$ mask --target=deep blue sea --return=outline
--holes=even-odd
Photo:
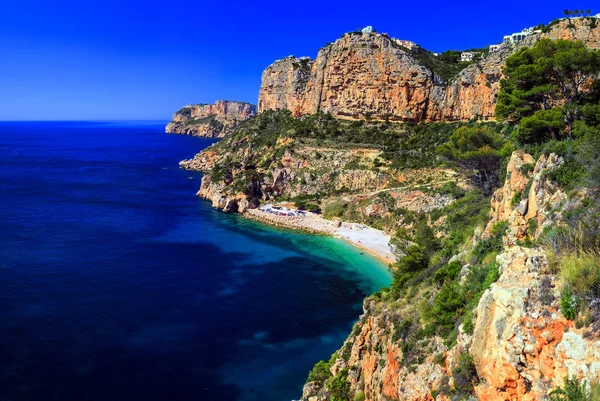
[[[360,314],[363,296],[389,284],[391,277],[382,264],[339,240],[273,229],[213,210],[209,203],[196,197],[201,175],[178,169],[178,162],[209,146],[212,140],[165,134],[163,122],[0,122],[0,400],[145,400],[201,400],[286,401],[299,398],[308,371],[317,360],[328,358],[341,344]]]

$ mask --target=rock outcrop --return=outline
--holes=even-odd
[[[243,181],[243,187],[230,184],[237,178],[244,177],[245,171],[243,164],[231,169],[226,176],[213,179],[214,173],[213,166],[230,153],[214,153],[210,148],[200,153],[192,159],[180,162],[180,166],[187,169],[212,173],[203,176],[201,187],[197,195],[211,201],[213,206],[228,211],[242,213],[249,208],[258,206],[258,202],[269,201],[282,194],[290,198],[300,195],[313,195],[323,191],[334,191],[344,188],[348,190],[379,190],[386,187],[390,178],[384,174],[366,169],[343,169],[352,162],[358,152],[366,159],[373,157],[371,150],[348,152],[341,149],[308,147],[296,150],[293,154],[286,150],[281,157],[254,179]],[[241,144],[231,153],[240,159],[248,158],[250,153],[257,151],[266,154],[277,152],[277,148],[254,150],[246,144]],[[332,163],[337,169],[331,169]],[[284,147],[290,143],[280,144]],[[248,198],[253,199],[252,203]]]
[[[436,355],[443,354],[446,350],[442,340],[436,337],[428,346],[429,354],[415,369],[402,363],[405,356],[400,346],[392,337],[395,316],[392,310],[380,310],[376,302],[368,301],[364,303],[364,314],[353,332],[345,342],[330,370],[334,376],[344,369],[348,369],[348,379],[351,389],[350,394],[364,394],[362,399],[379,401],[390,400],[423,401],[432,400],[431,391],[439,386],[447,372],[447,368],[434,361]],[[331,395],[326,388],[311,381],[304,386],[302,401],[323,401],[330,400]]]
[[[561,39],[565,40],[580,41],[584,43],[591,49],[600,49],[600,19],[592,17],[586,18],[562,19],[556,22],[547,32],[542,34],[542,37],[554,40]]]
[[[517,400],[544,400],[551,390],[563,384],[565,377],[572,377],[589,382],[600,379],[600,341],[587,329],[578,329],[559,312],[560,289],[555,275],[550,273],[547,258],[543,250],[513,246],[497,257],[501,276],[483,295],[477,308],[473,342],[470,351],[474,359],[481,383],[474,389],[478,399],[494,401]]]
[[[356,119],[370,118],[378,120],[424,122],[434,121],[462,121],[474,119],[487,120],[493,119],[502,71],[507,58],[520,47],[532,45],[541,37],[581,40],[592,49],[600,48],[600,28],[591,28],[591,19],[560,20],[551,26],[547,33],[538,33],[531,35],[518,45],[503,47],[464,69],[450,82],[445,82],[420,61],[419,52],[406,49],[384,34],[355,32],[346,34],[333,43],[327,45],[319,51],[316,59],[289,57],[276,61],[263,72],[258,105],[259,112],[271,109],[287,109],[297,116],[327,111],[337,118]]]
[[[459,325],[457,342],[450,348],[437,336],[404,348],[403,325],[410,317],[390,303],[372,297],[365,301],[364,312],[352,333],[338,353],[330,371],[333,376],[346,368],[350,397],[367,400],[446,401],[451,399],[442,389],[454,386],[461,356],[470,355],[476,372],[472,394],[476,399],[490,401],[547,400],[550,392],[563,384],[567,377],[590,383],[600,380],[600,337],[597,324],[580,327],[564,317],[560,309],[561,287],[558,276],[551,270],[548,256],[543,248],[528,248],[515,243],[537,237],[543,228],[561,221],[561,213],[577,206],[547,178],[548,173],[562,164],[562,159],[554,154],[542,155],[537,161],[530,155],[518,150],[510,157],[505,185],[494,194],[490,221],[482,236],[501,220],[507,225],[503,251],[496,258],[499,277],[482,295],[473,313],[473,332],[469,335]],[[303,401],[323,401],[331,399],[327,385],[309,382],[304,386]],[[405,360],[420,347],[422,351],[415,364]],[[451,260],[464,259],[465,255],[459,254]],[[536,229],[531,229],[533,219]]]
[[[515,245],[517,241],[535,237],[551,222],[560,222],[559,206],[567,200],[567,195],[559,189],[557,185],[547,178],[546,174],[559,167],[563,164],[563,160],[555,154],[542,155],[536,163],[532,156],[522,151],[518,151],[513,153],[507,166],[507,176],[504,186],[495,191],[492,197],[490,219],[485,231],[486,236],[490,234],[495,224],[499,222],[506,222],[509,226],[505,240],[507,245]]]
[[[230,133],[240,123],[255,115],[256,113],[256,106],[243,102],[220,100],[212,104],[201,104],[185,106],[174,114],[173,119],[166,127],[165,132],[170,133],[183,134],[213,138],[221,138]]]

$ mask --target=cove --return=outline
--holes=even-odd
[[[212,140],[164,134],[164,122],[1,122],[0,127],[0,222],[0,361],[0,387],[6,400],[91,400],[289,400],[298,398],[310,367],[339,348],[360,314],[363,297],[390,283],[392,277],[381,263],[340,240],[275,229],[212,209],[209,203],[195,197],[202,175],[179,170],[177,163],[210,145]]]

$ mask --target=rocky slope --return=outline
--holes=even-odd
[[[228,134],[240,123],[255,115],[256,113],[256,106],[243,102],[220,100],[212,104],[204,104],[190,105],[186,106],[174,113],[173,120],[169,122],[165,129],[167,133],[183,134],[214,138],[221,138]]]
[[[402,219],[397,216],[405,211],[419,214],[442,208],[452,202],[452,196],[435,192],[439,187],[452,184],[465,189],[471,185],[462,174],[450,168],[442,168],[433,154],[436,146],[453,131],[451,127],[426,134],[419,154],[408,150],[405,155],[415,166],[392,165],[391,158],[396,147],[400,153],[404,144],[412,149],[414,141],[421,141],[422,133],[410,131],[401,125],[380,123],[358,124],[338,120],[325,116],[313,116],[301,120],[293,118],[283,111],[271,112],[261,114],[231,135],[192,158],[179,163],[183,168],[205,172],[198,195],[211,201],[213,206],[228,212],[243,212],[262,203],[273,201],[303,199],[320,207],[328,217],[338,217],[344,220],[371,224],[391,234],[401,226]],[[311,135],[320,135],[321,125],[330,126],[334,140],[316,140]],[[342,130],[347,135],[359,136],[355,143],[349,143],[339,136]],[[378,141],[390,142],[389,137],[399,137],[386,147],[388,155]],[[298,135],[301,128],[309,134]],[[366,139],[372,140],[370,145],[363,144]],[[356,125],[356,133],[348,133]],[[374,137],[377,131],[380,139]]]
[[[547,33],[534,34],[517,46],[506,46],[464,69],[450,82],[445,82],[425,65],[419,52],[411,51],[398,45],[385,34],[369,33],[349,33],[320,50],[316,59],[288,57],[275,62],[263,72],[258,104],[258,112],[273,109],[288,109],[296,116],[326,111],[339,118],[357,119],[370,118],[381,120],[422,122],[439,121],[463,121],[475,119],[492,120],[504,64],[507,57],[523,45],[531,45],[540,37],[581,40],[592,49],[600,48],[600,27],[591,28],[591,19],[561,20],[551,26]]]
[[[551,390],[562,384],[567,376],[589,381],[600,379],[600,337],[596,327],[577,327],[560,313],[560,286],[550,268],[548,257],[543,249],[518,246],[514,242],[536,237],[537,231],[524,232],[518,216],[541,220],[546,227],[558,218],[557,210],[565,210],[571,207],[555,184],[543,177],[562,162],[556,155],[543,156],[535,162],[535,169],[523,173],[520,167],[534,161],[530,155],[515,151],[508,166],[509,174],[503,187],[495,193],[490,220],[507,219],[508,227],[504,249],[496,258],[499,277],[482,295],[474,311],[472,335],[459,326],[459,335],[452,346],[437,336],[421,339],[407,348],[407,318],[410,314],[410,304],[398,302],[391,303],[380,295],[368,298],[364,304],[364,313],[343,346],[332,358],[329,364],[330,379],[314,377],[305,384],[302,401],[329,401],[339,388],[344,388],[350,399],[379,400],[405,400],[409,401],[467,399],[472,395],[481,400],[545,400]],[[518,204],[504,203],[523,190],[531,180],[529,195]],[[409,303],[422,305],[432,296],[416,292]],[[466,275],[471,274],[463,253],[452,259],[461,261]],[[465,374],[466,367],[470,366],[472,378]],[[341,387],[339,380],[347,385]]]
[[[600,379],[600,340],[598,323],[577,324],[560,313],[561,284],[553,270],[551,258],[542,247],[533,245],[543,231],[556,226],[585,201],[582,194],[566,193],[549,177],[567,161],[553,153],[536,157],[517,150],[508,160],[506,180],[489,200],[470,184],[469,173],[439,158],[435,150],[460,126],[483,126],[509,137],[512,126],[490,122],[460,123],[456,120],[492,119],[504,62],[517,47],[500,50],[461,71],[451,82],[444,82],[427,68],[418,54],[398,46],[383,34],[348,34],[321,50],[316,60],[290,57],[278,61],[264,71],[257,115],[233,133],[180,166],[205,172],[198,194],[226,212],[244,212],[266,201],[285,200],[321,208],[325,217],[368,224],[393,235],[408,262],[398,261],[393,286],[365,299],[364,312],[340,350],[312,371],[302,393],[302,401],[349,400],[456,400],[477,398],[483,400],[544,400],[568,376],[589,381]],[[533,35],[520,45],[531,45],[540,37],[583,40],[590,48],[599,48],[598,28],[592,28],[588,19],[555,22],[541,34]],[[393,124],[389,121],[444,121],[439,124]]]

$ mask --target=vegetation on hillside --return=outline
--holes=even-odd
[[[582,326],[600,320],[600,210],[597,192],[600,185],[600,165],[598,161],[600,140],[600,82],[596,79],[600,74],[600,52],[587,49],[581,42],[540,40],[531,48],[522,49],[507,60],[505,72],[506,78],[501,81],[501,91],[498,98],[497,115],[519,124],[518,128],[514,133],[514,139],[527,149],[537,154],[555,152],[564,158],[565,163],[549,175],[573,196],[581,196],[582,191],[587,191],[587,196],[579,209],[567,215],[567,225],[556,228],[546,234],[546,244],[554,256],[554,266],[561,279],[563,290],[561,301],[562,312],[567,318],[575,320]]]
[[[392,285],[371,296],[377,306],[370,313],[383,311],[391,329],[390,337],[402,350],[402,365],[412,369],[424,360],[433,336],[443,337],[448,348],[454,344],[461,327],[468,334],[474,330],[472,314],[483,292],[500,277],[496,257],[503,249],[503,237],[508,225],[501,221],[494,226],[489,237],[473,241],[476,230],[482,228],[489,219],[490,196],[504,179],[506,162],[513,150],[522,148],[536,157],[553,152],[564,158],[564,165],[547,174],[574,198],[584,198],[579,208],[564,214],[566,225],[544,231],[543,241],[553,256],[553,266],[563,282],[562,312],[580,327],[600,322],[600,202],[597,195],[600,184],[600,84],[592,79],[600,74],[600,56],[577,42],[539,40],[534,47],[521,49],[507,60],[496,112],[500,123],[394,124],[387,122],[337,120],[327,113],[294,118],[288,110],[266,111],[242,124],[233,133],[209,149],[219,155],[210,174],[213,180],[223,182],[233,191],[245,191],[248,197],[260,196],[255,190],[266,176],[282,168],[285,155],[307,160],[309,167],[297,167],[296,181],[287,183],[291,189],[326,173],[333,177],[343,171],[369,170],[386,179],[389,187],[400,185],[395,180],[399,172],[430,168],[449,168],[472,180],[471,187],[461,187],[451,182],[436,186],[424,181],[418,182],[424,192],[451,196],[452,202],[428,213],[419,213],[396,207],[391,196],[383,190],[374,197],[389,212],[385,218],[373,213],[367,216],[358,212],[370,199],[347,197],[354,192],[348,188],[323,185],[312,192],[296,194],[294,200],[299,207],[322,211],[326,217],[354,220],[393,231],[393,242],[403,255],[393,267],[394,275]],[[324,386],[335,400],[350,399],[346,368],[333,377],[330,370],[337,357],[348,359],[350,343],[328,361],[319,362],[307,378]],[[458,398],[468,395],[477,381],[472,362],[466,353],[453,373],[453,387],[446,385],[437,390]],[[555,400],[579,399],[568,396],[579,384],[570,383],[554,394]],[[377,157],[350,156],[358,151],[374,151]],[[290,199],[289,191],[279,191],[274,199]],[[531,171],[534,165],[523,165],[523,171]],[[533,222],[528,230],[537,232]]]
[[[479,49],[470,49],[465,51],[476,53],[473,61],[461,61],[461,55],[462,51],[454,50],[449,50],[436,55],[431,52],[421,48],[416,48],[410,52],[419,62],[430,70],[432,74],[442,79],[442,84],[446,85],[450,85],[455,79],[461,71],[480,60],[488,54],[489,49],[485,48]]]
[[[481,226],[488,219],[489,195],[503,177],[502,168],[513,149],[522,148],[538,157],[542,154],[556,153],[566,161],[562,166],[549,174],[549,178],[555,181],[574,198],[586,193],[580,208],[564,214],[567,225],[545,231],[543,241],[554,256],[553,265],[562,282],[563,294],[561,302],[563,314],[577,321],[577,326],[582,327],[600,321],[600,201],[597,196],[600,183],[600,164],[597,160],[600,147],[600,85],[591,78],[600,75],[598,52],[588,50],[581,43],[575,42],[541,40],[532,48],[522,49],[508,59],[497,108],[498,119],[507,119],[505,128],[479,126],[453,127],[453,133],[435,149],[439,155],[474,173],[477,189],[459,194],[454,203],[427,216],[417,216],[408,230],[399,230],[397,243],[405,254],[396,264],[392,286],[373,295],[373,299],[400,313],[388,315],[394,328],[393,341],[400,342],[403,353],[402,365],[411,367],[424,361],[429,337],[436,335],[444,337],[448,346],[453,345],[460,325],[468,334],[473,331],[472,312],[484,290],[499,277],[495,256],[503,249],[502,238],[508,225],[500,221],[494,228],[491,236],[472,245],[471,240],[476,226]],[[445,382],[434,392],[459,397],[468,396],[477,379],[466,354],[454,372],[454,388]],[[552,393],[552,400],[594,400],[585,386],[570,378],[565,385]],[[464,260],[470,264],[466,277],[461,274],[462,263],[452,257],[462,252]],[[522,168],[528,171],[534,167],[527,165]]]

